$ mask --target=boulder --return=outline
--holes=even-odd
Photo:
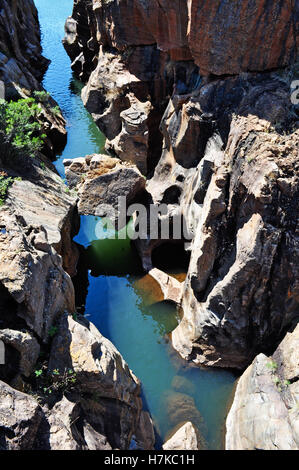
[[[182,426],[170,437],[168,439],[163,445],[163,450],[168,451],[183,450],[183,451],[190,450],[188,451],[200,450],[200,447],[197,436],[198,432],[195,428],[191,422],[187,422]]]
[[[100,216],[107,215],[107,206],[117,211],[119,209],[118,204],[118,197],[126,197],[127,206],[135,200],[137,196],[141,196],[145,188],[145,179],[134,165],[124,164],[118,159],[110,157],[106,155],[94,155],[76,159],[64,161],[66,172],[66,178],[71,186],[76,185],[79,199],[78,206],[79,214]]]
[[[240,378],[236,390],[235,397],[226,422],[226,450],[299,450],[299,427],[298,396],[299,390],[298,379],[299,373],[298,358],[299,336],[299,324],[292,333],[288,333],[271,358],[260,353]]]
[[[34,444],[43,415],[42,411],[38,403],[34,398],[30,396],[15,390],[3,382],[0,382],[0,450],[26,450],[34,448]]]

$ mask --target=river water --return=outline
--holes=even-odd
[[[236,377],[229,371],[213,369],[204,370],[188,364],[179,358],[170,346],[167,334],[175,328],[179,320],[177,311],[172,305],[161,303],[160,293],[153,281],[143,274],[138,257],[129,240],[110,240],[105,234],[100,241],[95,235],[95,228],[101,221],[94,217],[86,216],[81,218],[81,229],[75,240],[80,246],[81,254],[78,275],[74,280],[77,294],[77,306],[119,350],[133,371],[142,382],[144,408],[150,411],[153,418],[156,430],[158,448],[171,431],[182,422],[189,420],[199,427],[206,447],[210,449],[222,449],[224,424],[227,409]],[[35,0],[41,25],[43,54],[52,61],[44,79],[43,85],[59,104],[67,121],[68,141],[63,153],[57,156],[55,164],[58,171],[64,177],[62,161],[66,158],[73,158],[103,151],[105,138],[96,126],[83,105],[80,96],[82,84],[73,78],[70,66],[70,61],[61,43],[64,32],[64,23],[66,18],[72,11],[72,0]],[[185,267],[177,265],[175,270],[182,275]]]

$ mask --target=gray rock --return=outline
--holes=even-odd
[[[168,439],[163,445],[163,450],[167,451],[174,450],[200,450],[200,444],[197,436],[198,432],[195,428],[191,422],[187,422],[182,426],[170,437]]]
[[[77,322],[70,316],[66,315],[61,318],[58,332],[53,341],[49,364],[49,371],[56,369],[62,372],[69,369],[75,370],[76,380],[75,388],[82,398],[80,402],[88,423],[101,435],[106,437],[111,447],[122,449],[128,448],[134,433],[142,445],[151,446],[152,441],[149,437],[152,425],[147,416],[141,414],[142,402],[140,396],[140,382],[130,370],[123,358],[110,341],[103,337],[93,324],[79,316]]]
[[[241,377],[238,383],[233,403],[226,422],[226,450],[299,450],[299,412],[298,405],[299,385],[298,381],[299,367],[298,363],[299,329],[299,324],[292,333],[288,333],[272,357],[267,357],[263,354],[258,355]]]
[[[38,430],[43,414],[38,402],[33,398],[12,388],[3,382],[0,382],[0,450],[24,450],[33,449]]]
[[[128,205],[134,201],[136,197],[141,195],[145,188],[145,179],[134,165],[124,164],[118,159],[110,157],[106,155],[93,155],[82,158],[74,159],[70,164],[69,160],[64,162],[66,170],[66,177],[70,185],[77,188],[79,197],[78,208],[79,213],[85,215],[109,216],[111,211],[118,210],[118,197],[125,197]]]

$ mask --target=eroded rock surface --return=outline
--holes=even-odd
[[[298,30],[298,3],[256,1],[252,2],[227,2],[220,0],[210,5],[207,1],[174,2],[149,0],[96,2],[86,5],[79,0],[75,4],[76,35],[65,39],[66,47],[81,37],[94,57],[86,56],[86,63],[92,64],[83,96],[83,101],[98,125],[108,137],[107,148],[122,158],[142,163],[148,178],[146,188],[151,203],[168,205],[167,214],[163,216],[173,227],[175,219],[184,219],[185,229],[182,238],[192,255],[182,298],[183,320],[172,336],[173,344],[183,357],[198,364],[244,369],[258,353],[273,351],[293,321],[298,321],[298,239],[295,234],[295,221],[298,211],[298,110],[290,101],[290,84],[296,77],[296,68],[270,72],[279,67],[292,66],[297,56]],[[146,272],[152,268],[152,251],[163,241],[149,238],[136,242]],[[79,10],[84,17],[84,21],[78,17]],[[79,25],[85,30],[80,34]]]
[[[0,8],[0,78],[5,84],[7,88],[5,93],[10,94],[18,93],[22,87],[28,90],[40,89],[40,81],[50,62],[42,56],[42,50],[40,42],[40,30],[36,8],[33,0],[22,0],[14,1],[2,0]]]
[[[163,450],[200,450],[200,446],[198,440],[198,432],[195,428],[191,422],[187,422],[176,431],[173,436],[170,437],[163,445]]]
[[[106,155],[99,155],[95,154],[82,158],[78,158],[71,160],[65,160],[64,165],[66,169],[66,177],[70,187],[75,187],[79,198],[78,205],[79,214],[100,216],[109,215],[109,207],[117,211],[119,208],[119,198],[125,198],[127,206],[135,201],[139,195],[140,198],[145,188],[145,179],[138,169],[135,165],[124,164],[118,159],[110,157]]]
[[[226,450],[299,450],[299,417],[298,404],[299,384],[298,380],[299,374],[298,349],[299,345],[299,325],[293,332],[288,333],[271,358],[262,354],[258,355],[253,362],[246,370],[239,380],[236,391],[235,398],[227,419]]]
[[[33,0],[18,0],[14,1],[2,0],[0,7],[0,98],[8,100],[22,98],[34,97],[34,92],[43,90],[41,85],[41,81],[48,67],[50,61],[42,56],[42,50],[40,40],[41,37],[37,11]],[[42,133],[46,134],[47,138],[43,149],[52,159],[55,155],[55,150],[60,150],[66,145],[66,138],[65,121],[61,113],[53,112],[52,108],[57,107],[57,103],[53,98],[49,96],[47,105],[40,103],[41,110],[39,119],[42,124]]]
[[[33,398],[25,394],[15,390],[3,382],[0,382],[0,450],[25,450],[33,448],[40,423],[42,419],[42,411],[37,401]]]
[[[148,426],[152,430],[152,425],[148,418],[141,413],[142,403],[140,396],[140,383],[111,342],[104,338],[92,323],[80,316],[76,322],[71,316],[64,315],[60,321],[58,334],[53,341],[49,364],[49,371],[56,370],[62,371],[72,369],[76,374],[76,389],[80,394],[80,403],[85,414],[88,418],[90,424],[98,433],[107,437],[108,441],[113,448],[125,449],[129,447],[133,435],[148,447],[153,446],[154,440],[148,445]]]
[[[65,185],[45,155],[39,154],[33,159],[28,155],[18,156],[9,160],[4,152],[0,153],[0,177],[11,178],[1,197],[0,224],[0,342],[4,344],[5,362],[0,367],[0,388],[0,448],[15,450],[97,450],[128,449],[133,441],[138,449],[152,449],[155,441],[151,418],[142,408],[139,382],[113,345],[101,335],[95,327],[84,320],[75,321],[75,296],[71,276],[75,276],[78,253],[72,240],[78,229],[77,195]],[[42,90],[40,81],[48,63],[41,55],[39,23],[33,1],[17,0],[13,2],[2,2],[0,9],[0,97],[8,99],[32,96],[45,98],[40,100],[40,119],[47,137],[47,146],[42,150],[46,154],[65,138],[64,119],[50,108],[57,103],[45,94],[34,94],[34,90]],[[110,199],[114,197],[114,190],[122,191],[119,181],[126,184],[128,199],[144,188],[145,180],[137,168],[130,167],[108,157],[111,167],[107,161],[104,166],[93,158],[88,171],[104,176],[103,188],[107,181],[104,175],[118,165],[110,190]]]
[[[184,318],[172,336],[174,346],[183,357],[191,359],[199,364],[243,368],[260,352],[274,349],[292,321],[298,321],[298,251],[298,239],[295,234],[296,216],[298,208],[298,181],[297,177],[298,149],[298,120],[289,100],[287,83],[277,77],[270,78],[253,76],[246,79],[240,78],[214,82],[201,88],[197,98],[190,98],[198,103],[202,112],[211,112],[217,123],[219,135],[209,139],[204,155],[185,188],[179,203],[184,205],[185,217],[193,239],[190,246],[191,258],[182,301]],[[167,153],[157,168],[157,174],[149,184],[154,188],[161,175],[160,165],[168,165]],[[233,86],[237,87],[243,83],[247,89],[231,95],[224,93]],[[174,159],[168,178],[178,172],[179,164]],[[228,115],[223,114],[225,105],[234,113],[231,120]]]

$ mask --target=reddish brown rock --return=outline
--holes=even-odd
[[[192,0],[190,10],[189,43],[190,49],[195,62],[199,66],[202,75],[213,74],[217,75],[232,74],[238,74],[245,71],[262,71],[284,66],[290,63],[295,57],[298,44],[298,34],[295,30],[295,2],[288,2],[276,0],[270,2],[266,0],[238,0],[231,2],[223,0],[218,0],[211,2],[207,0]]]

